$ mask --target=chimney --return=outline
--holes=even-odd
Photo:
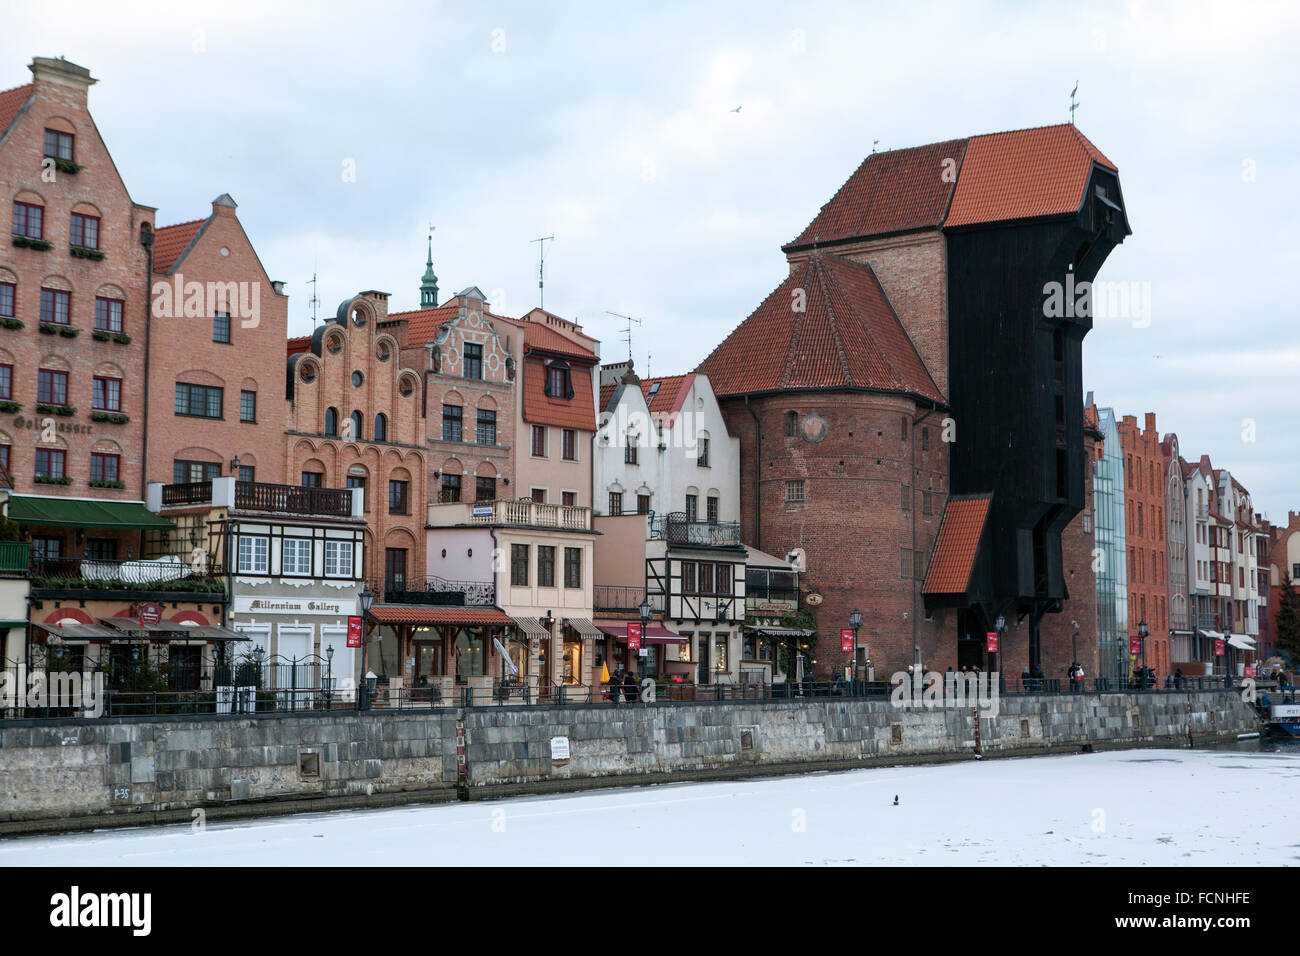
[[[89,86],[97,82],[90,74],[88,69],[61,58],[35,57],[29,65],[34,81],[38,88],[49,83],[79,91],[84,101]]]
[[[1145,415],[1145,430],[1149,432],[1154,432],[1156,429],[1156,413],[1152,412],[1147,412]]]

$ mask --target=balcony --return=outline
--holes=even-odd
[[[193,564],[184,562],[177,556],[156,559],[123,561],[88,558],[54,558],[37,555],[30,561],[31,586],[37,589],[103,591],[224,593],[225,583],[221,569],[208,563]]]
[[[25,574],[29,569],[29,558],[30,545],[25,542],[15,542],[5,541],[0,543],[0,573]]]
[[[371,578],[366,584],[378,595],[377,602],[389,604],[410,604],[436,606],[496,607],[496,590],[494,581],[459,581],[444,579],[437,576],[428,576],[423,579],[395,575],[392,579]]]
[[[650,540],[665,540],[670,546],[679,545],[740,548],[741,543],[739,522],[711,522],[692,519],[684,512],[674,512],[652,520],[650,530]]]
[[[165,507],[208,505],[255,512],[343,518],[362,517],[359,498],[354,506],[354,489],[333,489],[239,481],[232,477],[220,477],[209,481],[173,484],[151,484],[149,488],[149,508],[156,513]]]
[[[638,613],[642,601],[647,599],[647,588],[642,585],[595,585],[593,589],[593,606],[596,611]],[[654,613],[663,614],[665,595],[661,592],[648,594],[648,599]]]
[[[587,531],[591,529],[591,509],[586,507],[539,503],[529,499],[499,499],[473,502],[436,503],[428,505],[428,524],[432,527],[448,527],[462,525],[495,525],[549,528],[564,530]]]

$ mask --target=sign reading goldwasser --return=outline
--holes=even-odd
[[[280,614],[352,616],[357,613],[355,600],[337,600],[282,596],[253,597],[249,596],[235,596],[233,604],[233,613],[253,615],[276,615]]]

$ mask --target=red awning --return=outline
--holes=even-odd
[[[460,606],[378,605],[371,609],[371,617],[384,624],[454,624],[470,626],[483,625],[499,625],[514,626],[515,622],[501,610],[494,608],[472,608]]]
[[[688,643],[688,639],[672,632],[660,625],[651,623],[643,629],[643,644],[678,644],[683,645]],[[627,624],[636,622],[611,620],[596,620],[595,624],[602,632],[624,643],[627,643]]]

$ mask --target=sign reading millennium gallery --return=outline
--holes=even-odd
[[[352,616],[357,613],[355,600],[334,600],[291,597],[257,597],[236,595],[234,599],[232,612],[236,614],[259,615],[323,615]]]

